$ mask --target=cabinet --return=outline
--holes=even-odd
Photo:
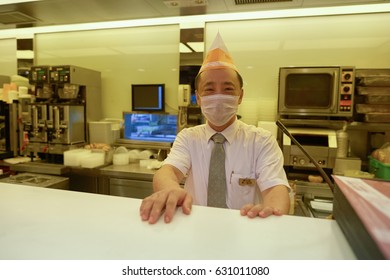
[[[133,163],[131,164],[118,166],[112,165],[105,167],[100,169],[99,193],[103,194],[127,197],[143,199],[153,193],[153,189],[152,185],[153,177],[155,170],[151,170],[141,166],[137,163]]]
[[[127,197],[136,198],[142,199],[152,194],[153,190],[152,181],[144,181],[127,179],[109,178],[109,194],[111,195]]]

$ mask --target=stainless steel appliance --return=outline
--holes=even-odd
[[[68,65],[62,65],[58,66],[32,66],[29,80],[33,87],[35,101],[21,100],[19,103],[19,118],[22,122],[22,129],[20,129],[20,141],[21,153],[59,163],[63,163],[63,152],[75,148],[85,145],[89,142],[87,125],[88,121],[93,121],[100,120],[102,116],[101,103],[101,81],[100,72],[76,66]]]
[[[32,89],[36,98],[42,100],[46,100],[52,98],[53,92],[49,79],[49,74],[50,66],[32,66],[30,71],[29,82],[33,87]]]
[[[337,151],[337,146],[336,131],[327,129],[303,128],[290,128],[289,131],[305,149],[317,162],[322,168],[334,168]],[[295,145],[287,135],[283,135],[283,145],[284,165],[302,169],[315,167],[308,157],[301,151],[299,147]]]
[[[51,104],[49,107],[49,115],[47,119],[47,128],[50,132],[50,143],[53,144],[57,143],[58,144],[73,145],[71,144],[85,143],[85,128],[84,107],[85,106],[81,105],[55,104]]]
[[[279,71],[279,83],[278,112],[280,116],[292,116],[309,117],[313,116],[332,117],[352,117],[353,113],[354,95],[355,71],[355,67],[324,66],[319,67],[281,67]]]

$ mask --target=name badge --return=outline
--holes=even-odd
[[[255,179],[245,178],[239,178],[239,185],[242,186],[254,186],[256,185],[256,181]]]

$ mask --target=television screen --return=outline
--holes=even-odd
[[[159,111],[163,112],[165,108],[164,109],[164,104],[165,84],[132,84],[132,111],[143,111],[148,112]]]
[[[150,141],[157,142],[174,142],[177,132],[177,115],[173,115],[160,113],[148,113],[124,112],[124,138],[130,140]]]

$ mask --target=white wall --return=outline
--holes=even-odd
[[[8,39],[1,39],[0,42],[0,75],[10,76],[18,74],[17,73],[17,55],[16,51],[17,47],[16,42],[16,38],[12,38]],[[0,85],[1,89],[2,85]]]
[[[148,83],[165,83],[166,91],[166,112],[177,113],[177,94],[179,79],[179,42],[180,30],[179,25],[167,25],[163,26],[139,27],[68,32],[36,34],[35,39],[35,65],[54,65],[69,64],[100,71],[102,76],[102,88],[103,118],[122,118],[122,111],[131,111],[131,84]]]
[[[337,65],[354,66],[358,68],[390,68],[390,13],[376,14],[315,17],[257,20],[207,23],[205,33],[206,49],[208,49],[218,31],[219,31],[244,79],[244,99],[239,112],[247,123],[257,124],[257,120],[268,121],[277,120],[278,71],[280,66],[298,66]]]

